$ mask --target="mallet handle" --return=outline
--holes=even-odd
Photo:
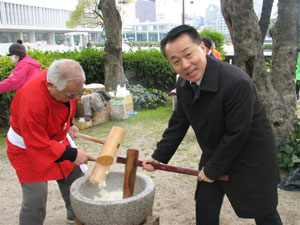
[[[97,138],[86,135],[80,133],[76,133],[75,136],[75,137],[91,141],[96,142],[101,144],[105,144],[105,141]]]
[[[191,169],[177,167],[164,164],[163,164],[152,162],[151,164],[155,169],[160,170],[172,172],[184,174],[189,175],[198,176],[198,175],[200,171]],[[117,157],[117,163],[121,163],[126,164],[127,159],[122,157]],[[217,180],[228,181],[229,179],[228,175],[224,175],[218,178],[217,179]],[[142,161],[138,160],[135,160],[135,165],[138,166],[142,167]]]

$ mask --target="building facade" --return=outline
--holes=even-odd
[[[100,37],[99,32],[99,28],[95,29],[89,28],[80,28],[70,29],[66,27],[66,22],[70,17],[70,10],[51,8],[32,5],[14,3],[12,2],[0,1],[0,43],[9,43],[14,42],[18,39],[22,39],[25,42],[35,43],[39,41],[45,41],[50,44],[63,44],[65,41],[65,33],[74,32],[83,32],[88,33],[89,39],[93,41],[98,41]]]
[[[146,42],[151,41],[158,41],[162,40],[171,29],[179,25],[177,24],[163,23],[140,23],[132,25],[127,25],[123,27],[122,37],[124,41],[142,41]]]
[[[146,22],[156,22],[156,2],[151,0],[137,0],[135,4],[136,4],[135,10],[136,9],[135,14],[136,12],[136,17],[141,23]]]

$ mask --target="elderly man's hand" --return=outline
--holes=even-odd
[[[74,125],[70,127],[68,132],[72,139],[75,139],[76,137],[76,133],[79,133],[79,129]]]
[[[215,181],[213,180],[212,180],[207,177],[206,176],[204,172],[204,168],[201,168],[203,169],[199,172],[198,176],[198,180],[200,181],[209,182],[207,183],[212,183]]]
[[[97,159],[97,158],[92,156],[89,154],[80,149],[77,149],[77,156],[74,162],[73,162],[75,165],[86,164],[89,162],[87,161],[95,161],[96,163]]]

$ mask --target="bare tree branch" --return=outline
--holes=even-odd
[[[262,11],[261,16],[259,22],[260,29],[261,31],[261,42],[263,45],[265,38],[270,22],[270,20],[273,4],[274,0],[264,0],[263,3]]]

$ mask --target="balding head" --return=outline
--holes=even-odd
[[[47,73],[47,81],[51,81],[56,87],[59,91],[60,91],[64,90],[68,82],[81,82],[85,82],[85,74],[82,68],[75,60],[69,59],[61,59],[53,62],[50,66]]]
[[[69,59],[61,59],[53,62],[50,66],[47,72],[47,87],[51,96],[56,100],[62,102],[67,102],[71,99],[74,99],[77,95],[82,89],[85,81],[85,76],[84,72],[82,68],[76,61]]]

